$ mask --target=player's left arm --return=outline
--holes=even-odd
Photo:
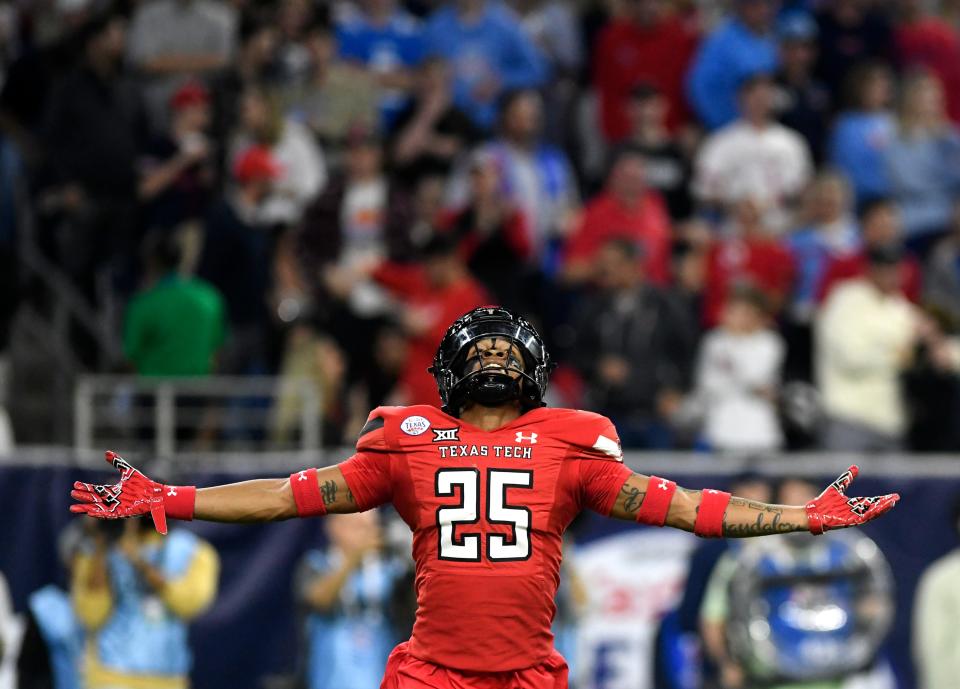
[[[750,537],[804,531],[820,534],[828,530],[861,525],[889,511],[899,499],[899,494],[862,498],[848,497],[845,492],[859,471],[857,466],[852,466],[816,498],[803,506],[769,504],[740,498],[719,490],[687,490],[666,479],[634,473],[627,478],[616,498],[609,516],[656,526],[670,526],[708,537]]]

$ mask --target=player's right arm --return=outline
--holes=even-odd
[[[367,510],[390,501],[392,494],[389,453],[384,435],[382,417],[376,409],[370,416],[357,443],[357,453],[341,464],[320,469],[308,469],[292,474],[289,478],[259,479],[198,489],[192,486],[163,485],[150,479],[113,452],[106,452],[106,460],[120,471],[120,482],[110,485],[99,485],[76,482],[70,495],[78,502],[70,507],[72,512],[107,519],[134,517],[150,513],[159,532],[166,533],[166,518],[237,523],[266,522],[334,513],[348,513]]]

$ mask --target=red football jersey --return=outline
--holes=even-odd
[[[496,431],[485,432],[428,405],[379,408],[371,413],[357,443],[357,453],[339,466],[361,510],[391,502],[412,530],[418,609],[409,648],[413,656],[439,665],[469,671],[510,671],[540,664],[553,648],[551,630],[562,555],[562,533],[584,507],[608,515],[620,489],[631,472],[622,463],[619,440],[612,423],[603,416],[583,411],[543,408],[532,410]]]

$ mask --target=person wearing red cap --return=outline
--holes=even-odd
[[[207,204],[215,181],[215,174],[212,159],[212,147],[207,135],[211,122],[210,94],[200,81],[188,81],[175,91],[169,100],[170,124],[168,131],[149,145],[146,156],[141,160],[142,175],[138,190],[140,199],[148,204],[148,222],[153,227],[172,227],[186,220],[201,216]]]
[[[264,296],[271,292],[275,236],[261,220],[261,208],[272,193],[274,183],[283,170],[268,148],[256,145],[240,153],[233,165],[233,190],[213,204],[205,218],[205,235],[197,270],[198,275],[216,286],[225,297],[231,334],[220,359],[220,372],[240,374],[261,372],[265,363],[265,343],[271,325]]]

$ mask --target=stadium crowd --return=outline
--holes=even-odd
[[[615,420],[625,447],[748,450],[819,447],[838,450],[945,450],[959,447],[960,288],[960,2],[908,0],[730,0],[726,3],[689,0],[506,0],[312,2],[308,0],[48,0],[4,4],[0,17],[0,353],[17,306],[17,220],[30,213],[38,245],[92,305],[121,305],[125,365],[142,375],[273,374],[312,376],[323,389],[325,441],[348,443],[373,405],[439,402],[427,368],[446,324],[473,305],[496,302],[522,310],[541,325],[558,360],[550,403],[598,410]],[[78,335],[75,348],[89,363],[91,344]]]

